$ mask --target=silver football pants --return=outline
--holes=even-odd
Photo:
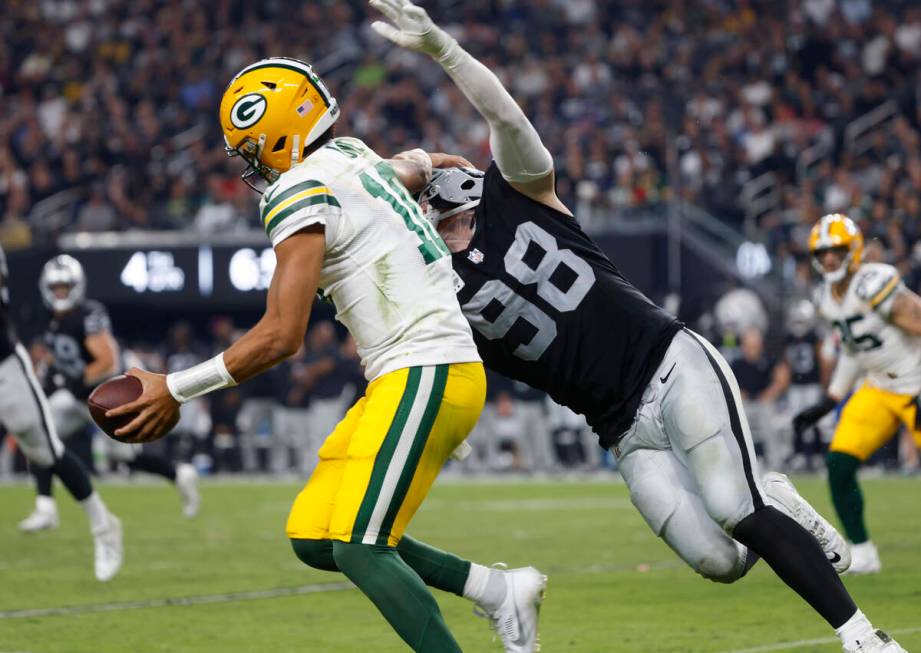
[[[688,564],[701,575],[718,582],[732,582],[744,574],[747,550],[729,535],[739,522],[764,504],[750,430],[743,409],[738,385],[727,363],[715,348],[698,335],[685,329],[676,335],[645,391],[635,421],[613,451],[630,492],[632,501],[652,529]]]

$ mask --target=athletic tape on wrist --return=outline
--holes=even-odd
[[[416,148],[405,152],[401,155],[402,157],[416,162],[424,168],[426,183],[430,182],[433,172],[433,166],[431,158],[427,152],[420,148]]]
[[[227,370],[222,353],[209,360],[185,370],[168,374],[166,380],[169,391],[178,402],[182,403],[219,389],[235,386],[238,384]]]

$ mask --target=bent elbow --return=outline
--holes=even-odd
[[[277,338],[273,338],[272,349],[275,355],[274,358],[279,362],[295,355],[303,344],[303,338],[299,336],[295,336],[284,334],[279,334]]]

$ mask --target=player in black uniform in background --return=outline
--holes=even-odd
[[[792,416],[820,402],[823,395],[823,379],[827,380],[833,365],[822,356],[822,344],[816,326],[816,308],[810,300],[802,299],[793,303],[789,309],[785,337],[784,357],[778,365],[788,369],[789,386],[787,390],[787,411]],[[823,458],[826,449],[819,426],[815,425],[800,431],[793,428],[792,453],[787,466],[795,470],[815,468],[814,457]]]
[[[796,492],[785,476],[777,475],[761,484],[736,381],[718,351],[635,290],[584,232],[554,191],[553,161],[533,127],[493,73],[467,53],[410,0],[370,0],[393,24],[375,21],[371,28],[399,45],[428,55],[440,64],[489,124],[493,162],[485,174],[458,169],[436,171],[420,197],[454,257],[457,293],[487,367],[547,391],[554,399],[585,415],[605,447],[611,447],[630,490],[632,500],[654,530],[698,572],[716,581],[731,582],[743,576],[759,556],[837,630],[846,651],[904,651],[885,634],[875,631],[851,599],[831,564],[837,561],[843,569],[850,560],[844,541]],[[401,180],[417,192],[425,164],[416,150],[400,156],[418,160],[421,174]],[[793,513],[814,528],[812,534],[791,517]]]
[[[87,471],[74,455],[67,451],[59,438],[50,414],[48,401],[35,375],[31,361],[25,349],[20,343],[13,327],[7,286],[8,270],[4,252],[0,247],[0,420],[11,432],[21,450],[33,467],[58,476],[74,499],[81,505],[88,517],[95,548],[95,575],[99,581],[108,581],[116,575],[122,563],[122,528],[119,520],[109,512],[98,493],[94,490]]]
[[[60,255],[47,262],[42,271],[39,286],[44,303],[50,312],[44,334],[44,343],[52,355],[51,384],[54,389],[49,396],[52,417],[61,437],[66,440],[90,429],[95,429],[85,401],[96,385],[121,372],[123,368],[118,346],[112,334],[110,319],[104,306],[100,302],[85,298],[86,281],[82,266],[72,256]],[[197,474],[191,465],[184,464],[177,466],[161,456],[145,452],[137,445],[123,444],[105,437],[108,456],[112,459],[123,462],[133,471],[143,471],[162,476],[175,483],[182,499],[184,513],[189,517],[197,513],[199,498],[196,485]],[[37,494],[35,511],[19,524],[22,531],[33,531],[54,528],[59,522],[57,509],[52,496],[52,475],[48,469],[38,468],[33,471],[36,480]]]

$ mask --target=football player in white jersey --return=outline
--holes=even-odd
[[[857,477],[858,467],[893,436],[902,423],[911,432],[917,444],[921,447],[921,427],[918,403],[921,390],[921,298],[904,285],[895,267],[879,263],[861,263],[863,240],[861,232],[851,219],[842,214],[830,214],[821,218],[809,235],[809,250],[825,283],[818,289],[816,300],[820,314],[838,331],[841,339],[841,353],[824,398],[817,404],[800,412],[794,419],[794,428],[801,431],[814,424],[846,397],[859,379],[863,380],[845,404],[830,445],[827,463],[832,499],[847,536],[852,543],[852,562],[848,573],[875,573],[881,569],[878,551],[869,537],[863,515],[864,504]]]
[[[336,101],[308,64],[292,59],[274,58],[251,64],[234,77],[224,93],[219,113],[228,151],[250,164],[243,178],[260,177],[269,183],[260,204],[261,218],[278,260],[262,320],[223,353],[203,364],[164,376],[131,369],[145,388],[139,399],[108,414],[141,413],[117,435],[133,443],[158,439],[175,417],[181,402],[245,381],[293,355],[302,345],[313,299],[318,292],[336,306],[337,316],[355,338],[369,384],[366,393],[350,410],[321,447],[317,467],[290,511],[286,531],[299,558],[312,567],[342,572],[365,593],[412,650],[441,653],[460,651],[425,583],[473,599],[498,624],[507,651],[528,652],[536,649],[537,612],[546,579],[532,566],[507,572],[474,565],[402,535],[450,454],[462,444],[478,418],[485,399],[485,374],[469,327],[454,296],[449,252],[393,170],[407,162],[386,162],[356,138],[335,138],[333,126],[340,114]],[[420,152],[422,176],[431,176],[431,159]]]

